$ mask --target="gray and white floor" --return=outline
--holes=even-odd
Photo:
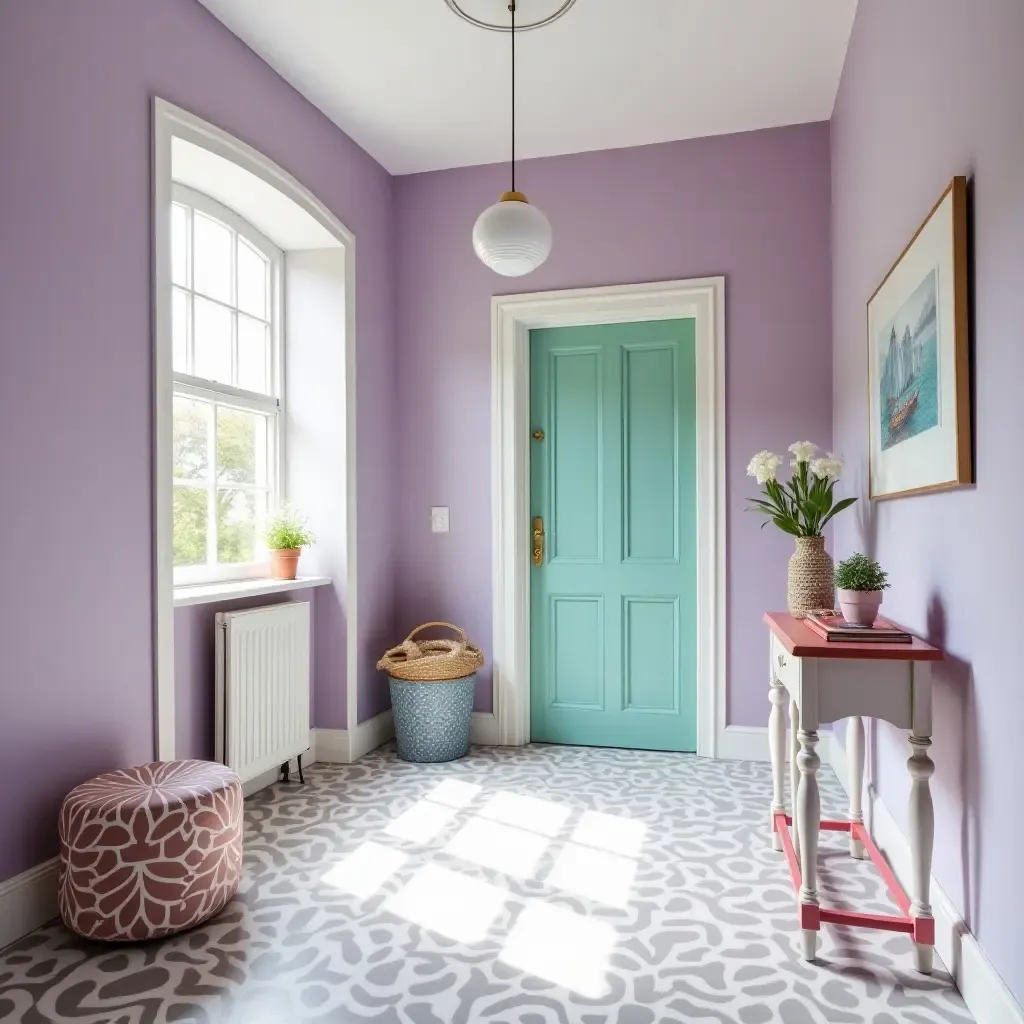
[[[915,973],[906,936],[825,927],[818,963],[798,958],[794,900],[783,858],[765,840],[771,774],[765,764],[700,760],[692,756],[537,745],[519,749],[477,748],[464,760],[434,767],[404,764],[386,747],[349,766],[318,766],[307,771],[307,785],[275,786],[246,802],[246,874],[238,897],[215,922],[170,940],[125,949],[83,943],[54,923],[0,952],[0,1021],[67,1022],[286,1024],[296,1021],[373,1021],[385,1024],[469,1024],[480,1021],[531,1024],[653,1024],[659,1022],[826,1024],[965,1024],[971,1020],[957,991],[940,967],[931,978]],[[822,834],[820,884],[825,901],[893,913],[883,886],[868,864],[849,859],[842,834]],[[842,791],[829,770],[821,772],[824,813],[842,814]]]

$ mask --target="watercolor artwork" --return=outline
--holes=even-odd
[[[880,417],[881,449],[886,450],[939,425],[940,406],[939,385],[939,357],[937,303],[937,270],[933,268],[900,306],[894,317],[886,323],[876,338],[877,378],[879,390],[876,404]]]

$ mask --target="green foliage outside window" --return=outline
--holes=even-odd
[[[222,407],[216,409],[210,404],[179,397],[175,399],[173,445],[173,474],[176,481],[195,481],[194,485],[175,483],[173,504],[173,545],[175,566],[203,565],[207,562],[208,484],[210,474],[209,431],[210,417],[216,414],[216,442],[217,486],[216,492],[217,562],[225,564],[252,562],[256,558],[258,521],[262,516],[266,499],[265,492],[230,486],[240,484],[257,484],[257,451],[265,449],[266,420],[258,414]]]

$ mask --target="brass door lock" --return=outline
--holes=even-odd
[[[544,532],[543,521],[541,517],[535,517],[533,520],[533,544],[532,559],[534,566],[540,567],[543,563],[544,559]]]

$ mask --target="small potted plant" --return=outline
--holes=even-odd
[[[270,552],[270,576],[277,579],[292,580],[296,578],[298,563],[303,547],[311,545],[315,539],[313,533],[309,530],[306,517],[288,505],[282,505],[269,521],[266,533],[266,544]]]
[[[882,570],[878,562],[859,552],[838,563],[835,573],[835,580],[840,608],[847,623],[867,627],[872,626],[876,620],[883,597],[883,590],[890,587],[886,572]]]

